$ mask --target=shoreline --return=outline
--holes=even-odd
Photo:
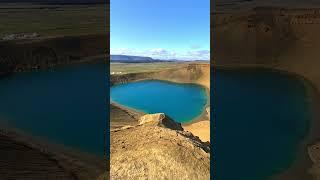
[[[193,135],[199,137],[202,142],[210,142],[210,120],[208,117],[207,108],[209,107],[204,107],[202,113],[198,116],[189,122],[185,123],[181,123],[181,125],[185,131],[191,132]],[[121,109],[123,111],[134,118],[135,119],[137,124],[140,117],[146,114],[148,114],[130,107],[128,107],[115,102],[113,102],[109,104],[111,105],[109,106],[114,106]],[[112,131],[112,125],[110,122],[110,131]],[[112,116],[110,113],[110,117]]]
[[[13,70],[4,72],[0,72],[0,79],[3,78],[13,75],[17,73],[21,73],[36,72],[46,71],[58,69],[63,68],[70,66],[78,65],[87,64],[107,63],[104,58],[106,58],[106,56],[104,55],[98,55],[94,56],[90,56],[81,58],[81,60],[77,61],[70,62],[66,63],[58,63],[53,66],[49,67],[41,67],[34,69],[31,68],[23,70],[24,71],[17,71]]]
[[[205,85],[195,82],[183,82],[172,80],[167,80],[159,78],[144,78],[142,79],[138,79],[130,81],[123,83],[115,83],[111,85],[110,84],[110,88],[114,86],[128,83],[135,82],[147,81],[151,81],[155,80],[156,81],[160,81],[172,84],[190,85],[194,86],[198,86],[204,89],[207,97],[208,97],[207,102],[205,106],[210,106],[210,87],[206,87]],[[145,72],[148,73],[155,73],[153,72]],[[117,75],[109,75],[112,76],[119,76]],[[126,73],[125,75],[127,75]]]
[[[239,70],[257,70],[261,69],[273,72],[284,74],[295,78],[303,83],[306,93],[308,99],[307,100],[310,105],[311,118],[308,123],[309,123],[309,129],[304,139],[302,139],[300,143],[299,141],[296,157],[286,170],[271,176],[271,179],[277,179],[282,180],[286,179],[291,180],[309,179],[312,178],[312,174],[310,174],[310,170],[314,164],[310,158],[308,151],[309,146],[318,142],[320,137],[320,115],[317,111],[317,109],[320,105],[320,93],[315,83],[314,83],[306,77],[298,73],[283,69],[280,67],[275,66],[259,65],[250,64],[248,65],[231,65],[227,65],[217,66],[217,70],[228,70],[232,71]]]
[[[37,156],[41,156],[45,161],[52,162],[52,165],[47,167],[52,168],[57,167],[61,169],[61,171],[67,175],[71,175],[76,179],[98,178],[102,176],[107,170],[106,165],[106,161],[101,155],[100,159],[98,155],[83,151],[79,149],[66,146],[60,143],[53,142],[48,140],[44,137],[31,135],[22,130],[15,128],[5,124],[1,123],[2,127],[0,129],[0,138],[1,136],[0,146],[4,146],[2,145],[8,146],[5,142],[16,145],[3,151],[15,151],[14,146],[30,149],[26,151],[19,152],[20,156],[27,158],[32,158],[28,162],[30,166],[36,165],[42,162],[38,159],[32,159],[33,155]],[[9,167],[5,167],[7,171],[14,173],[19,170],[17,170]],[[18,163],[15,161],[21,161],[17,159],[17,160],[7,161],[8,164],[13,163],[13,164]],[[55,172],[48,172],[50,176],[55,176]],[[29,157],[29,150],[35,153]],[[30,171],[30,174],[37,174],[37,171]],[[10,154],[9,152],[4,154]]]
[[[210,107],[210,89],[207,87],[203,85],[198,83],[182,82],[158,79],[154,78],[149,78],[151,79],[140,79],[133,81],[125,82],[127,83],[134,82],[148,81],[148,80],[152,81],[153,80],[157,81],[161,81],[169,83],[187,85],[194,85],[199,86],[204,89],[207,97],[207,99],[206,103],[202,109],[200,114],[196,117],[187,122],[183,123],[181,121],[181,124],[187,125],[202,121],[207,114],[206,108]],[[115,104],[118,106],[131,110],[145,114],[147,114],[147,113],[142,111],[142,110],[132,108],[118,103],[113,101],[110,101],[110,104]],[[116,85],[125,84],[125,83],[120,83],[118,84],[114,84],[109,87],[111,87]],[[209,120],[210,122],[210,119]]]
[[[208,106],[208,101],[207,104],[202,108],[201,112],[198,116],[187,122],[177,122],[180,123],[183,125],[190,125],[198,122],[205,121],[210,121],[207,117],[206,119],[207,113],[206,109],[211,106]],[[132,113],[137,114],[141,116],[148,114],[148,113],[141,110],[137,109],[127,106],[121,104],[114,101],[110,101],[110,105],[116,106],[117,107],[123,110],[128,111]]]
[[[75,147],[64,144],[55,140],[51,140],[49,139],[45,136],[39,135],[35,135],[23,129],[12,126],[9,122],[9,121],[0,120],[0,135],[7,136],[15,140],[25,144],[28,146],[34,146],[35,149],[42,149],[39,147],[45,147],[57,150],[57,152],[59,151],[67,153],[68,152],[78,154],[82,154],[82,155],[94,158],[100,159],[104,158],[104,154],[103,153],[99,155],[99,154],[92,152],[87,151],[80,148]]]
[[[294,176],[290,174],[296,174],[305,179],[314,178],[310,172],[310,169],[315,165],[312,161],[308,150],[311,145],[319,142],[320,134],[320,115],[317,111],[320,104],[320,94],[319,90],[316,85],[305,77],[299,74],[287,71],[283,71],[283,73],[287,73],[290,75],[294,76],[300,80],[304,85],[308,99],[307,100],[311,107],[310,108],[311,118],[309,121],[309,128],[307,133],[305,137],[299,144],[299,148],[297,153],[297,157],[288,169],[282,173],[279,174],[279,177],[284,176],[285,179],[290,179]],[[277,179],[281,179],[276,176],[275,177]],[[275,69],[281,71],[283,70]]]
[[[114,106],[122,110],[123,111],[124,111],[133,116],[135,120],[136,118],[137,122],[138,124],[138,119],[142,116],[146,114],[148,114],[144,112],[130,107],[123,105],[113,101],[110,101],[110,109],[112,105],[113,106]],[[110,116],[111,117],[111,113]],[[111,120],[111,118],[109,119]]]
[[[208,114],[207,110],[210,106],[210,87],[207,87],[199,83],[195,82],[196,83],[188,82],[183,82],[166,80],[154,78],[147,78],[143,79],[139,79],[132,81],[126,82],[126,83],[143,81],[152,80],[163,81],[169,83],[182,84],[189,85],[194,85],[199,86],[204,89],[206,94],[207,98],[206,104],[203,107],[200,114],[196,117],[189,121],[184,123],[180,122],[185,131],[188,131],[199,137],[204,142],[209,141],[210,143],[210,114]],[[115,102],[110,102],[110,106],[114,103],[125,111],[131,111],[134,113],[147,114],[147,113],[140,110],[125,106]],[[203,123],[209,123],[208,127],[204,127],[200,126],[196,127],[198,125]],[[116,83],[110,86],[110,87],[121,84],[125,84],[123,83]],[[207,132],[205,134],[207,135],[200,135],[204,132],[203,131]],[[201,131],[201,133],[195,133],[195,131]],[[150,73],[154,73],[152,72],[147,72]]]

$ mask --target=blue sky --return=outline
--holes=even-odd
[[[118,54],[131,55],[146,56],[163,59],[209,60],[210,52],[210,0],[111,0],[110,9],[111,14],[110,31],[110,36],[111,54]]]

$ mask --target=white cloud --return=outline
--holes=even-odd
[[[179,52],[177,52],[173,50],[169,50],[161,48],[149,49],[144,50],[140,50],[124,48],[120,48],[118,49],[111,49],[110,51],[112,55],[123,55],[140,56],[144,56],[151,57],[155,59],[169,59],[188,60],[209,60],[210,58],[210,51],[208,50],[199,50],[193,49],[185,51]]]
[[[202,60],[204,59],[209,60],[210,58],[210,51],[208,50],[190,50],[192,51],[188,51],[188,54],[190,57],[199,58]]]

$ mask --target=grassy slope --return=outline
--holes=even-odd
[[[176,63],[168,62],[170,63],[164,62],[166,63],[111,63],[110,66],[110,72],[121,72],[122,74],[137,73],[147,72],[151,72],[169,69],[174,68],[176,68],[184,64],[185,63]]]
[[[36,32],[40,34],[40,36],[44,37],[76,35],[93,34],[105,34],[107,26],[108,26],[107,19],[108,6],[103,4],[97,5],[43,5],[21,4],[0,4],[0,24],[2,24],[0,31],[0,37],[6,34],[17,33],[29,33]]]
[[[41,36],[33,40],[27,39],[23,40],[5,41],[0,41],[0,74],[8,72],[29,70],[33,67],[40,68],[52,67],[58,64],[66,64],[79,62],[82,58],[104,54],[109,48],[108,25],[109,20],[108,16],[109,6],[105,4],[89,5],[53,5],[17,4],[8,4],[0,3],[0,24],[6,24],[0,28],[0,38],[6,34],[19,33],[37,33]]]

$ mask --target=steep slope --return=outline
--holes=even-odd
[[[47,143],[42,140],[36,139],[25,134],[2,128],[0,130],[0,169],[1,179],[27,179],[38,180],[45,179],[52,180],[56,179],[67,180],[79,180],[96,179],[105,173],[106,169],[105,162],[102,157],[100,158],[84,153],[69,149],[62,146],[51,143]]]
[[[247,10],[238,12],[224,12],[221,10],[212,14],[214,20],[212,33],[214,34],[213,48],[214,50],[214,59],[218,65],[224,66],[255,65],[283,70],[301,75],[310,80],[319,90],[320,86],[320,75],[316,67],[320,64],[318,50],[320,46],[320,37],[318,33],[320,29],[320,8],[299,9],[293,8],[267,7],[258,7],[251,10]]]
[[[208,64],[196,64],[190,63],[192,64],[187,64],[181,67],[165,70],[158,71],[156,72],[134,73],[118,75],[111,75],[110,80],[110,84],[113,85],[117,84],[130,82],[135,81],[151,79],[165,80],[180,83],[194,83],[202,85],[207,88],[209,89],[210,87],[210,65]]]
[[[106,43],[107,35],[84,35],[82,36],[78,36],[60,37],[32,40],[0,41],[0,74],[9,73],[19,71],[23,71],[46,68],[53,67],[59,65],[69,64],[74,63],[78,63],[87,60],[83,58],[89,57],[93,57],[105,54],[107,47]],[[102,56],[100,59],[104,59]]]
[[[139,125],[126,127],[114,130],[111,131],[111,144],[110,153],[111,172],[110,170],[111,179],[138,179],[136,178],[149,179],[209,179],[210,171],[210,148],[209,144],[204,143],[190,133],[183,131],[181,125],[173,121],[168,117],[163,114],[155,114],[151,115],[147,115],[142,117]]]

